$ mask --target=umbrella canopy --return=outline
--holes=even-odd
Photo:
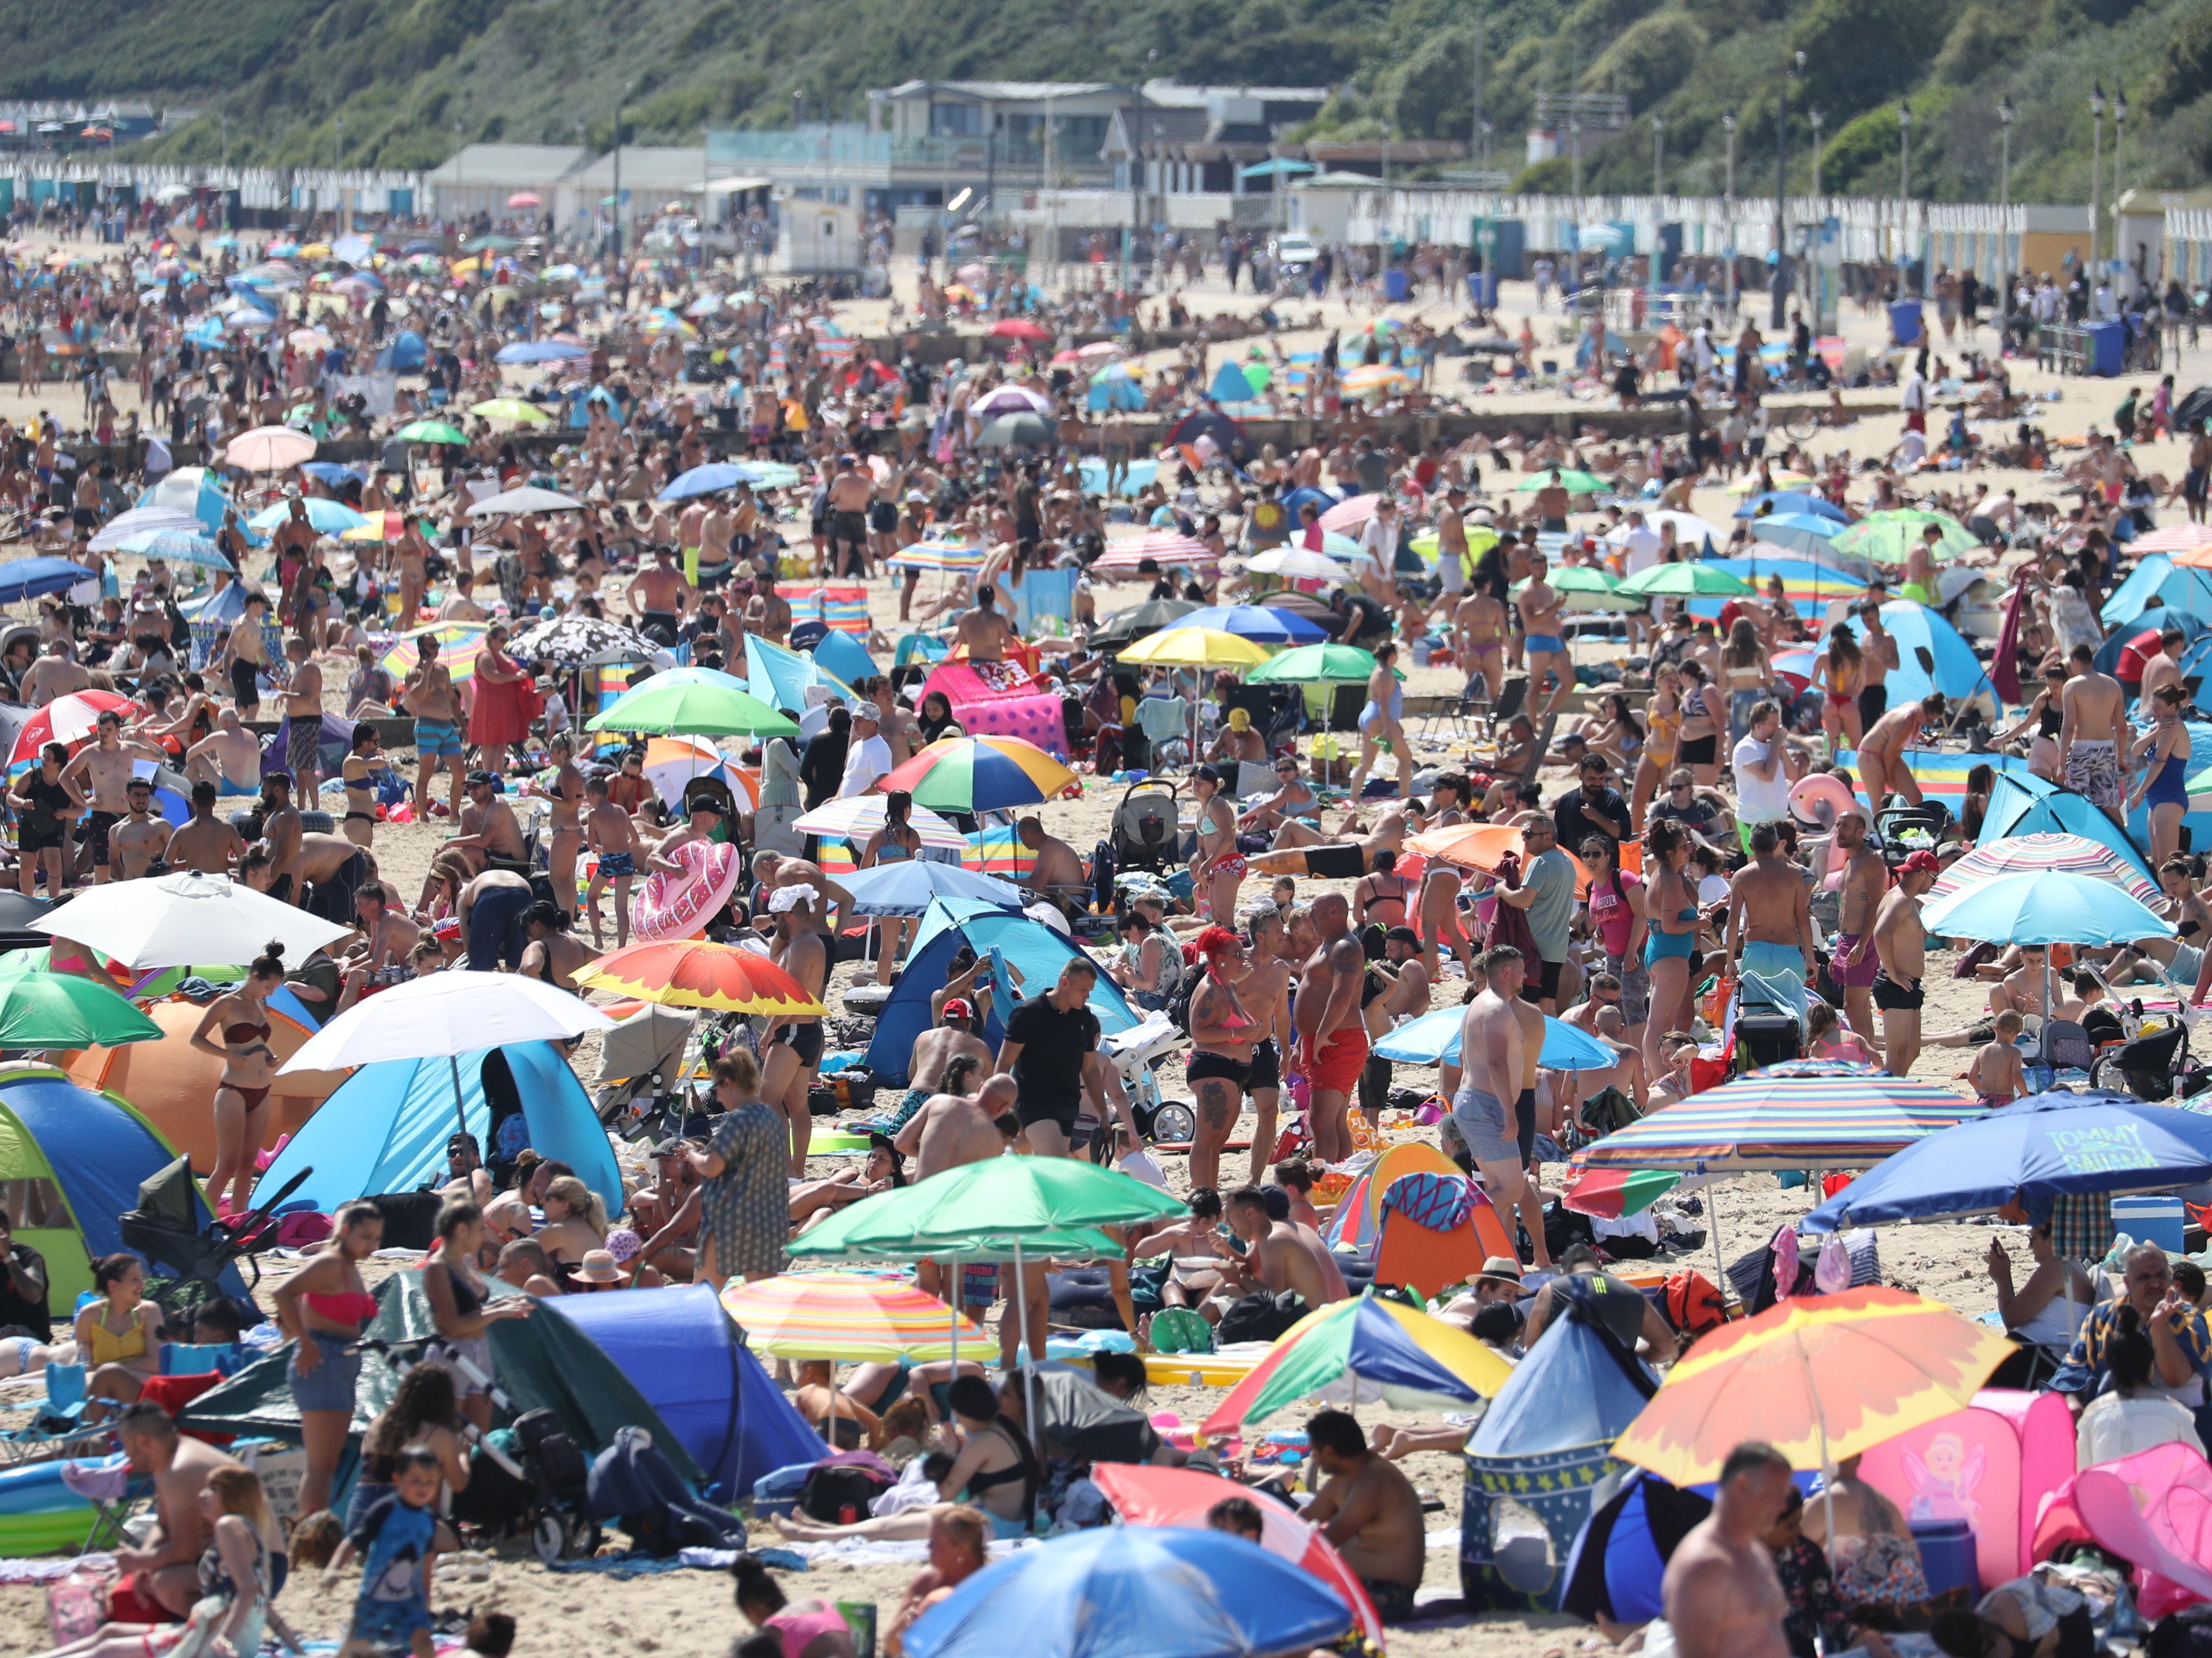
[[[1308,1649],[1345,1633],[1355,1620],[1340,1596],[1300,1568],[1239,1537],[1209,1529],[1103,1527],[1058,1538],[988,1565],[915,1620],[903,1635],[908,1658],[1247,1658]]]
[[[695,939],[634,944],[596,958],[571,975],[579,985],[665,1005],[750,1014],[817,1016],[827,1011],[786,969],[752,950]]]
[[[1183,1213],[1184,1204],[1167,1193],[1120,1172],[1071,1159],[1006,1157],[963,1165],[841,1212],[795,1242],[792,1253],[812,1257],[903,1249],[909,1259],[925,1254],[966,1253],[966,1241],[990,1237],[1006,1238],[1128,1223]]]
[[[87,977],[46,970],[46,952],[33,950],[11,951],[0,957],[0,1050],[76,1049],[162,1040],[166,1035],[162,1028],[123,995]]]
[[[703,679],[657,675],[630,689],[586,724],[586,730],[661,734],[795,734],[798,725],[733,681],[719,684]]]
[[[1922,922],[1929,934],[2027,944],[2108,944],[2174,935],[2175,926],[2106,879],[2069,871],[2002,874],[1923,906]]]
[[[329,498],[312,496],[301,499],[309,525],[319,535],[334,537],[371,522],[366,515]],[[289,501],[279,499],[246,520],[249,527],[260,531],[273,531],[290,520]]]
[[[1345,567],[1320,551],[1297,546],[1287,545],[1273,548],[1255,556],[1247,567],[1249,573],[1278,577],[1287,580],[1314,580],[1343,582],[1350,578]]]
[[[1173,531],[1154,531],[1111,542],[1103,554],[1088,567],[1093,574],[1138,572],[1148,560],[1161,570],[1183,567],[1197,569],[1211,568],[1218,561],[1205,543]]]
[[[830,800],[793,821],[793,828],[800,834],[850,841],[859,846],[885,825],[888,807],[882,794]],[[911,808],[908,824],[918,833],[923,846],[965,852],[969,845],[967,837],[946,819],[917,803]]]
[[[225,446],[224,458],[231,465],[252,472],[274,472],[287,470],[313,458],[317,449],[316,440],[306,433],[281,426],[264,426],[251,429],[231,440]]]
[[[2130,862],[2108,847],[2079,835],[2055,832],[2030,834],[1982,842],[1943,871],[1928,895],[1929,900],[1945,898],[1996,877],[2018,872],[2063,872],[2107,882],[2146,907],[2158,899],[2158,889]]]
[[[1112,614],[1104,618],[1090,635],[1092,648],[1112,653],[1149,634],[1158,631],[1181,617],[1194,613],[1200,607],[1191,602],[1180,599],[1152,600]]]
[[[977,544],[932,539],[904,548],[885,562],[904,568],[966,571],[979,570],[984,559],[984,550]]]
[[[1377,1299],[1371,1291],[1310,1312],[1281,1338],[1206,1420],[1202,1432],[1224,1436],[1241,1426],[1256,1424],[1303,1400],[1317,1395],[1334,1403],[1358,1403],[1382,1399],[1399,1409],[1455,1408],[1495,1394],[1513,1373],[1510,1365],[1463,1330],[1392,1301]]]
[[[1165,629],[1147,636],[1120,653],[1121,661],[1146,665],[1217,667],[1257,665],[1267,662],[1271,654],[1265,647],[1218,629]]]
[[[9,761],[9,765],[35,756],[45,744],[52,741],[72,746],[94,735],[100,714],[113,711],[127,720],[134,716],[131,700],[118,692],[89,689],[59,695],[32,714],[21,728]]]
[[[1514,493],[1534,493],[1554,486],[1565,489],[1570,495],[1592,495],[1604,492],[1609,487],[1603,481],[1587,472],[1571,469],[1554,469],[1534,473],[1515,486]]]
[[[1871,1286],[1820,1297],[1799,1297],[1706,1334],[1669,1371],[1656,1394],[1613,1448],[1615,1457],[1644,1467],[1679,1486],[1713,1479],[1733,1448],[1747,1440],[1771,1442],[1797,1470],[1822,1468],[1966,1406],[1991,1371],[2015,1350],[2002,1332],[1972,1322],[1948,1307],[1901,1290]]]
[[[1840,528],[1850,525],[1849,514],[1821,495],[1801,490],[1775,490],[1748,498],[1732,514],[1738,520],[1799,513],[1821,518]]]
[[[955,1340],[980,1343],[983,1330],[940,1300],[899,1280],[841,1272],[810,1272],[781,1276],[754,1283],[733,1280],[721,1291],[722,1304],[744,1332],[752,1351],[783,1357],[856,1363],[940,1360],[952,1356]]]
[[[550,417],[535,405],[522,399],[513,398],[497,398],[471,405],[468,412],[488,420],[535,425],[550,423]]]
[[[294,1054],[279,1072],[343,1069],[388,1060],[448,1057],[522,1042],[565,1041],[589,1031],[611,1029],[614,1021],[572,993],[533,978],[505,973],[453,969],[397,985],[333,1017]]]
[[[1592,1217],[1617,1219],[1642,1212],[1663,1194],[1677,1187],[1684,1177],[1676,1171],[1639,1169],[1594,1169],[1584,1168],[1571,1174],[1560,1198],[1565,1208]]]
[[[1836,537],[1845,526],[1835,519],[1817,513],[1778,511],[1758,520],[1753,527],[1758,539],[1793,551],[1819,553],[1831,550]]]
[[[1220,605],[1192,610],[1166,624],[1169,630],[1185,628],[1211,629],[1259,643],[1278,645],[1320,644],[1328,637],[1327,632],[1310,620],[1290,612],[1261,605]]]
[[[441,622],[404,634],[380,658],[380,666],[402,681],[421,661],[419,641],[427,637],[437,642],[437,659],[445,666],[457,686],[469,680],[482,653],[489,623],[469,622]]]
[[[448,422],[429,419],[413,422],[398,429],[394,435],[403,442],[465,446],[468,440],[465,434]]]
[[[216,526],[206,525],[193,512],[159,505],[132,507],[108,520],[93,535],[88,544],[92,551],[119,551],[126,541],[143,533],[162,531],[192,533],[210,531]]]
[[[1985,1213],[2019,1201],[2035,1221],[2047,1217],[2054,1199],[2061,1195],[2166,1190],[2212,1177],[2212,1114],[2112,1093],[2057,1090],[2013,1102],[1904,1149],[1814,1210],[1802,1224],[1809,1230]]]
[[[230,571],[236,567],[221,552],[216,541],[194,524],[189,530],[179,529],[143,531],[123,540],[118,550],[149,559],[160,559],[173,563]]]
[[[1834,537],[1831,544],[1832,550],[1881,563],[1903,565],[1913,548],[1922,545],[1925,529],[1933,525],[1940,532],[1929,556],[1938,563],[1980,549],[1981,543],[1967,528],[1948,514],[1908,508],[1872,513]]]
[[[286,957],[295,963],[351,933],[352,927],[332,923],[224,877],[181,872],[156,878],[94,886],[45,917],[28,922],[31,930],[67,938],[133,969],[246,964],[261,957],[270,941],[283,944]],[[381,994],[363,1005],[386,999]]]
[[[1547,572],[1546,583],[1563,597],[1563,609],[1571,611],[1609,611],[1625,613],[1645,610],[1644,602],[1637,596],[1623,594],[1619,579],[1595,567],[1568,565]],[[1509,595],[1517,598],[1528,585],[1528,577],[1510,587]]]
[[[468,509],[470,516],[479,517],[582,509],[585,503],[556,491],[532,486],[514,488],[477,501]]]
[[[1526,841],[1521,829],[1512,825],[1468,823],[1427,832],[1407,840],[1407,849],[1459,865],[1495,873],[1507,854],[1527,861]],[[1576,870],[1577,896],[1586,896],[1592,876],[1577,855],[1567,853]]]
[[[542,660],[569,667],[612,660],[620,655],[639,662],[650,659],[659,647],[629,629],[599,618],[572,614],[538,623],[519,632],[509,641],[509,653],[525,660]]]
[[[1032,320],[1024,318],[1009,318],[994,323],[987,331],[990,336],[1032,341],[1048,340],[1053,337],[1051,331]]]
[[[750,475],[744,467],[731,462],[702,464],[678,475],[659,494],[658,500],[677,501],[732,490],[738,483],[750,483]]]
[[[1398,1026],[1373,1047],[1375,1055],[1396,1062],[1419,1064],[1460,1063],[1463,1007],[1453,1006],[1438,1009]],[[1619,1062],[1619,1055],[1587,1033],[1555,1017],[1544,1016],[1544,1039],[1539,1062],[1544,1068],[1569,1071],[1607,1069]]]
[[[903,790],[911,793],[915,804],[943,811],[980,812],[1041,803],[1058,797],[1079,781],[1074,773],[1047,752],[1020,738],[1000,736],[942,738],[930,744],[880,780],[879,786],[885,793]]]
[[[1004,414],[1031,413],[1049,416],[1053,412],[1053,404],[1048,397],[1024,387],[1009,386],[994,389],[976,405],[975,413],[987,417]]]
[[[1376,661],[1372,653],[1355,647],[1335,643],[1296,647],[1285,651],[1246,675],[1248,683],[1343,682],[1362,682],[1373,674]]]
[[[1650,565],[1620,583],[1618,591],[1624,594],[1646,595],[1701,595],[1736,597],[1753,594],[1758,590],[1751,584],[1705,561]]]
[[[1028,901],[1018,889],[1005,880],[972,872],[961,865],[908,858],[842,876],[841,884],[854,896],[855,913],[867,915],[920,916],[927,912],[933,900],[940,896],[988,903],[1010,911],[1022,910]]]
[[[1033,411],[996,416],[984,425],[976,441],[982,447],[1029,446],[1040,448],[1054,442],[1056,432],[1051,422]]]
[[[1866,1168],[1926,1138],[1984,1114],[1984,1108],[1938,1084],[1879,1075],[1749,1078],[1698,1093],[1674,1106],[1665,1107],[1589,1146],[1581,1157],[1585,1166],[1711,1173],[1821,1168]]]

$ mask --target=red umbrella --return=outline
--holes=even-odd
[[[1794,695],[1802,695],[1810,683],[1814,674],[1817,653],[1808,648],[1778,653],[1769,659],[1778,678],[1789,686]]]
[[[1001,320],[993,325],[988,331],[992,337],[1039,341],[1048,340],[1052,337],[1051,331],[1024,318],[1013,318]]]
[[[114,692],[89,689],[61,695],[33,714],[21,730],[8,763],[11,766],[26,759],[34,759],[42,747],[51,741],[73,747],[94,734],[99,714],[112,711],[121,714],[126,720],[137,712],[131,699]]]
[[[1353,1612],[1362,1631],[1379,1649],[1384,1638],[1381,1620],[1358,1578],[1327,1538],[1279,1503],[1230,1479],[1198,1470],[1142,1465],[1102,1463],[1092,1466],[1091,1477],[1127,1524],[1161,1527],[1205,1527],[1207,1512],[1216,1503],[1231,1496],[1251,1499],[1262,1515],[1261,1548],[1300,1566],[1333,1588]]]

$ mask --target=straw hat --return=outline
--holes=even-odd
[[[605,1248],[587,1250],[573,1275],[580,1281],[596,1284],[621,1283],[623,1275],[612,1253]]]

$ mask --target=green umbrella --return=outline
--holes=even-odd
[[[421,420],[410,423],[398,429],[394,435],[401,440],[411,443],[465,445],[468,440],[465,434],[451,424],[434,420]]]
[[[37,964],[45,958],[45,951],[13,951],[0,958],[0,1050],[63,1049],[115,1046],[162,1038],[162,1029],[124,996],[86,977],[52,972]]]
[[[797,724],[745,690],[688,678],[669,683],[648,681],[627,692],[586,725],[587,730],[666,735],[795,734]]]
[[[1533,493],[1553,486],[1555,479],[1559,486],[1573,495],[1588,495],[1603,493],[1610,487],[1601,480],[1586,472],[1570,469],[1550,469],[1533,474],[1515,487],[1514,493]]]
[[[1979,549],[1981,542],[1957,519],[1947,514],[1918,509],[1899,509],[1872,513],[1837,536],[1830,544],[1834,551],[1876,562],[1902,565],[1914,547],[1922,544],[1924,530],[1932,525],[1941,531],[1940,537],[1931,549],[1931,560],[1940,562]]]
[[[1548,572],[1545,579],[1551,587],[1565,596],[1562,608],[1571,611],[1613,610],[1624,612],[1639,610],[1644,607],[1634,596],[1622,595],[1619,580],[1602,570],[1585,566],[1564,566]],[[1528,578],[1512,585],[1509,593],[1516,598],[1528,584]]]
[[[1297,647],[1285,651],[1245,674],[1247,683],[1312,683],[1322,681],[1364,681],[1373,674],[1376,660],[1372,653],[1354,647],[1334,643]]]
[[[1625,595],[1660,595],[1741,596],[1755,592],[1754,586],[1708,563],[1694,561],[1650,566],[1620,584],[1617,592]]]

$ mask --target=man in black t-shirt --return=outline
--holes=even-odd
[[[1581,762],[1579,786],[1560,797],[1552,808],[1559,845],[1578,853],[1584,841],[1594,835],[1617,844],[1630,833],[1630,809],[1619,791],[1610,786],[1608,762],[1602,755],[1587,754]]]
[[[1389,636],[1393,624],[1388,613],[1376,601],[1364,594],[1340,590],[1331,599],[1331,608],[1340,619],[1336,635],[1340,642],[1368,647]]]
[[[1024,1003],[1007,1018],[1006,1037],[997,1058],[998,1071],[1012,1074],[1018,1088],[1016,1114],[1036,1154],[1042,1156],[1070,1156],[1092,1054],[1101,1034],[1100,1020],[1087,1005],[1098,970],[1087,956],[1071,957],[1052,989]]]
[[[12,1328],[27,1332],[42,1342],[52,1339],[52,1321],[48,1308],[49,1272],[40,1252],[27,1245],[15,1243],[5,1212],[0,1212],[0,1331]]]

